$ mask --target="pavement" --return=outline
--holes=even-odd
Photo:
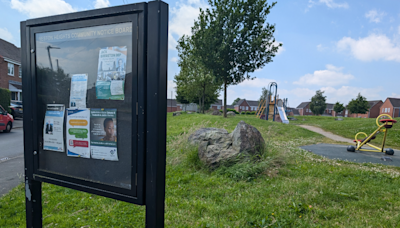
[[[322,129],[314,126],[304,125],[297,125],[299,126],[306,129],[320,134],[326,137],[339,142],[343,142],[351,144],[354,144],[353,140],[342,137],[329,132],[325,131]]]
[[[347,145],[325,144],[316,144],[314,145],[303,146],[299,148],[301,148],[314,153],[328,158],[333,159],[345,160],[358,163],[369,163],[367,162],[396,166],[400,167],[400,150],[393,150],[395,151],[394,155],[386,155],[385,153],[371,152],[360,151],[352,152],[347,152]]]
[[[23,182],[24,168],[24,162],[23,155],[24,151],[23,142],[23,136],[22,119],[18,119],[14,121],[13,128],[10,133],[0,132],[0,197],[7,193],[19,184]]]

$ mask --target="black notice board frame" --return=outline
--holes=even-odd
[[[24,101],[24,151],[26,202],[26,215],[27,227],[42,227],[42,194],[41,183],[45,182],[140,205],[146,205],[146,227],[164,227],[165,171],[166,147],[166,105],[168,45],[168,5],[160,0],[147,3],[139,3],[41,18],[21,22],[21,45],[23,81]],[[136,114],[136,123],[132,124],[137,130],[137,137],[133,136],[132,147],[137,149],[132,151],[132,189],[128,190],[109,185],[87,181],[72,177],[42,171],[38,169],[38,131],[42,130],[44,126],[39,126],[36,114],[36,81],[35,44],[34,34],[38,32],[45,32],[118,23],[132,22],[133,37],[132,74],[137,77],[137,93],[132,93],[132,115]]]

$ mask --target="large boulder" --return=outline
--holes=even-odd
[[[221,112],[218,110],[214,110],[212,113],[212,115],[221,115]]]
[[[202,161],[212,169],[217,168],[223,161],[227,161],[242,157],[242,158],[257,155],[263,151],[265,147],[265,142],[260,133],[256,128],[241,121],[236,127],[234,131],[230,134],[224,129],[210,128],[203,128],[190,135],[188,141],[193,144],[198,146],[198,155],[201,161]]]
[[[234,113],[236,112],[230,111],[226,113],[228,114],[227,115],[233,116],[237,115]]]

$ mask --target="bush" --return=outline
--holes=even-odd
[[[9,109],[11,97],[11,93],[10,90],[2,88],[0,88],[0,104],[6,111],[10,112],[11,110]]]
[[[231,111],[235,113],[235,114],[239,114],[239,112],[238,112],[234,109],[227,109],[227,112]],[[223,113],[223,110],[218,110],[222,113]]]

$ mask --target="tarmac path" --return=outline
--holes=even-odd
[[[322,129],[318,127],[306,125],[297,125],[299,126],[306,129],[320,134],[335,141],[348,143],[350,144],[354,144],[353,140],[345,138],[341,136],[336,135],[332,133],[325,131]]]

